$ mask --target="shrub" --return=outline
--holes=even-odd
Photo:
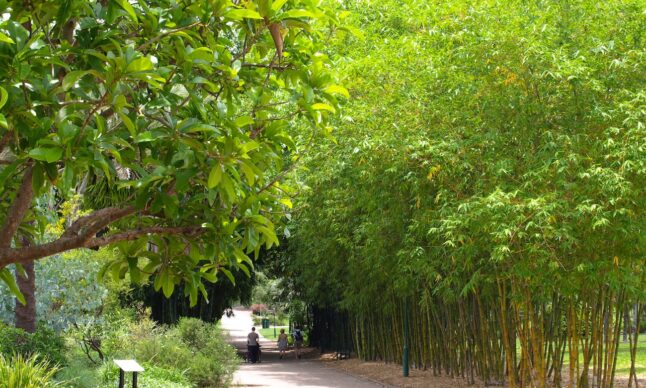
[[[53,382],[53,376],[57,371],[57,367],[52,365],[48,360],[39,360],[35,353],[27,358],[20,354],[15,355],[9,358],[0,353],[0,388],[45,388],[58,386],[62,383]]]
[[[124,330],[117,331],[104,341],[106,354],[109,359],[116,358],[134,358],[143,365],[148,365],[156,370],[159,378],[162,368],[175,377],[178,373],[195,386],[223,386],[230,382],[234,370],[238,362],[236,351],[225,342],[217,326],[192,318],[182,318],[177,325],[172,327],[158,326],[147,318],[135,323],[131,322]],[[141,377],[149,376],[148,367]],[[182,385],[182,381],[175,379],[175,383]]]
[[[63,354],[65,347],[64,338],[43,324],[39,324],[35,333],[28,333],[20,329],[0,323],[0,355],[9,356],[15,353],[28,357],[35,354],[38,361],[46,359],[53,364],[63,365],[65,361]]]
[[[68,351],[65,355],[66,359],[66,365],[59,370],[55,377],[59,381],[65,381],[64,387],[85,388],[96,388],[101,386],[101,376],[96,364],[92,363],[79,347],[70,347]]]

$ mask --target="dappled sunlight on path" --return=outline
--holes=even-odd
[[[243,363],[235,374],[232,387],[279,387],[283,388],[300,387],[308,388],[339,387],[374,388],[381,385],[325,367],[320,361],[305,359],[297,360],[292,350],[287,353],[286,359],[279,359],[278,349],[275,342],[267,340],[261,336],[261,346],[262,352],[261,363],[251,364]],[[229,332],[230,336],[229,342],[238,349],[240,354],[246,353],[246,337],[252,326],[251,312],[247,310],[239,310],[234,310],[235,316],[229,318],[225,315],[221,321],[222,329]]]

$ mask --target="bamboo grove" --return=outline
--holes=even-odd
[[[334,306],[350,313],[355,351],[363,359],[401,362],[404,324],[408,319],[410,330],[411,364],[434,373],[513,387],[529,386],[610,387],[616,379],[617,348],[626,335],[632,355],[630,385],[637,386],[635,364],[638,330],[646,301],[645,221],[646,145],[646,3],[640,0],[614,1],[357,1],[345,1],[347,22],[364,31],[362,36],[347,36],[329,49],[331,54],[346,58],[342,71],[353,98],[338,124],[337,144],[320,144],[298,178],[308,187],[293,216],[288,247],[291,279],[300,296],[311,304]]]

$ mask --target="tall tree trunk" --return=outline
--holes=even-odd
[[[32,261],[23,265],[26,277],[24,277],[18,273],[16,274],[17,284],[26,301],[25,305],[21,304],[16,298],[15,313],[15,326],[31,333],[35,332],[36,328],[36,321],[35,274],[34,261]]]

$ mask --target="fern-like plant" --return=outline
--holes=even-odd
[[[0,353],[0,388],[48,388],[61,386],[61,383],[55,382],[53,377],[58,370],[57,366],[51,364],[48,360],[38,361],[36,354],[26,358],[19,354],[12,357],[8,358]]]

